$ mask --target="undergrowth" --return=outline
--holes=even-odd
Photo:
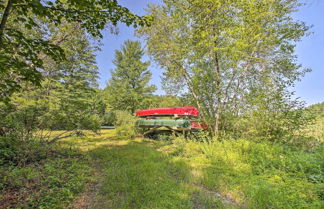
[[[98,190],[93,194],[87,199],[89,208],[250,208],[313,208],[324,208],[324,185],[323,178],[324,156],[324,147],[322,146],[308,150],[286,145],[245,139],[219,141],[195,140],[190,140],[182,138],[176,138],[170,141],[158,141],[146,139],[122,140],[116,137],[116,130],[106,130],[100,135],[90,135],[66,138],[57,144],[48,145],[36,140],[28,142],[10,141],[13,139],[1,139],[0,148],[1,166],[0,170],[1,208],[75,208],[74,202],[85,189],[87,182],[98,181]],[[92,170],[97,168],[98,175],[93,176]]]
[[[85,184],[89,179],[89,165],[87,157],[77,149],[65,148],[55,144],[49,145],[41,141],[35,140],[23,141],[7,138],[1,138],[0,143],[0,162],[1,166],[0,171],[0,188],[1,192],[0,199],[1,204],[0,208],[65,208],[69,207],[74,198],[83,190]]]
[[[239,204],[251,208],[324,208],[324,184],[323,180],[324,156],[324,151],[323,147],[319,147],[311,151],[305,151],[287,146],[279,145],[268,142],[254,142],[246,139],[208,142],[200,142],[186,141],[185,139],[177,138],[172,145],[165,146],[160,148],[163,152],[167,152],[172,155],[185,161],[191,165],[198,182],[211,190],[218,191]]]

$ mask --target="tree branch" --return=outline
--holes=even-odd
[[[51,144],[54,143],[60,139],[66,138],[74,135],[74,134],[78,131],[74,130],[69,134],[64,136],[64,134],[68,133],[71,131],[66,131],[58,135],[52,139],[47,143]]]
[[[12,0],[8,0],[8,2],[4,12],[2,18],[0,26],[0,46],[1,48],[3,44],[3,40],[4,32],[7,20],[10,14],[10,11],[12,7]]]

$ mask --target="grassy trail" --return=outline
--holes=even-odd
[[[143,139],[127,140],[117,140],[114,131],[105,131],[101,135],[88,137],[67,139],[65,143],[75,146],[82,150],[89,159],[93,172],[93,184],[87,187],[89,189],[76,202],[74,207],[79,208],[184,208],[295,208],[323,208],[321,174],[322,168],[319,163],[323,157],[323,150],[318,150],[311,153],[295,150],[288,150],[281,146],[265,143],[257,143],[246,140],[229,141],[210,144],[199,143],[178,139],[171,141],[156,141]],[[82,201],[82,197],[87,198]]]
[[[94,169],[93,174],[93,182],[87,186],[87,190],[74,202],[74,207],[81,208],[182,208],[234,208],[230,201],[222,200],[222,197],[217,193],[210,191],[196,183],[191,169],[185,162],[167,154],[167,150],[160,150],[166,142],[157,142],[141,139],[137,139],[133,141],[127,140],[115,140],[112,132],[106,132],[105,134],[91,138],[68,139],[64,143],[70,143],[78,146],[84,151],[89,152]]]
[[[324,208],[323,188],[324,149],[320,147],[310,151],[304,151],[267,142],[255,142],[245,139],[221,141],[210,143],[196,142],[178,138],[171,141],[156,141],[143,139],[127,140],[118,140],[114,130],[105,130],[99,135],[88,133],[83,137],[70,137],[51,145],[47,145],[40,142],[34,141],[24,145],[24,149],[18,152],[17,160],[18,164],[10,164],[0,167],[0,209],[11,208],[87,208],[91,209],[118,208],[147,208],[151,209],[166,208],[177,209],[202,208],[282,208],[293,209]]]

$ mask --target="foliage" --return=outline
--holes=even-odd
[[[305,111],[315,117],[315,119],[314,123],[304,127],[303,128],[302,130],[304,134],[305,135],[314,140],[318,142],[324,142],[324,102],[321,103],[312,105],[305,109]]]
[[[106,112],[103,117],[103,123],[101,124],[105,125],[112,126],[116,123],[117,118],[116,117],[116,113],[112,111],[108,112]]]
[[[295,42],[308,33],[308,28],[304,23],[292,19],[292,14],[300,5],[297,0],[269,1],[231,0],[189,0],[164,0],[162,6],[151,5],[149,9],[155,21],[150,28],[151,15],[139,17],[118,4],[116,0],[107,1],[97,0],[8,0],[0,2],[0,101],[0,138],[0,197],[1,207],[16,208],[61,208],[74,207],[73,202],[92,177],[98,184],[90,196],[95,202],[90,208],[249,208],[324,208],[323,180],[324,152],[322,144],[324,137],[323,103],[305,109],[289,90],[293,85],[307,70],[302,70],[294,55]],[[210,132],[199,132],[186,139],[162,136],[156,141],[137,138],[134,113],[137,109],[197,105],[205,122],[209,124]],[[152,95],[157,88],[149,83],[152,75],[148,68],[151,62],[143,61],[144,49],[139,41],[127,41],[115,53],[115,68],[105,90],[97,89],[98,70],[95,57],[98,48],[97,39],[106,25],[115,26],[118,22],[143,27],[138,32],[146,37],[149,54],[165,69],[163,84],[169,95]],[[115,130],[99,130],[101,124],[117,126]],[[315,112],[316,122],[310,125],[313,115],[308,113]],[[52,142],[62,139],[60,143],[47,143],[50,137]],[[70,132],[80,134],[76,137],[71,137]],[[94,131],[97,135],[90,135],[88,130]]]
[[[40,70],[44,68],[43,57],[49,57],[58,62],[65,58],[63,50],[58,44],[61,40],[52,39],[46,23],[51,23],[57,27],[63,22],[79,24],[80,28],[95,37],[102,37],[101,31],[109,24],[115,26],[119,21],[136,27],[138,25],[148,25],[150,21],[150,17],[141,17],[133,14],[126,8],[119,5],[117,1],[85,0],[80,1],[70,0],[65,1],[53,0],[8,0],[6,1],[0,1],[1,16],[0,35],[0,41],[1,81],[0,90],[1,100],[7,100],[12,93],[17,91],[21,88],[20,81],[28,81],[39,86],[42,78]],[[34,31],[38,31],[40,36],[30,36]]]
[[[80,110],[76,113],[71,111],[71,109],[67,110],[72,112],[66,112],[54,110],[48,104],[44,104],[42,100],[34,100],[26,95],[27,99],[23,99],[19,97],[13,98],[9,105],[0,104],[0,115],[2,119],[0,123],[0,135],[3,136],[16,138],[23,141],[31,141],[36,138],[41,139],[51,140],[51,135],[43,131],[44,129],[51,130],[59,130],[72,131],[78,129],[84,129],[96,131],[100,128],[101,122],[101,118],[94,112],[89,112],[89,109]],[[74,106],[75,110],[80,106]],[[64,105],[61,103],[57,103],[57,105]]]
[[[72,137],[62,140],[60,144],[53,144],[49,146],[40,146],[35,142],[28,146],[35,146],[32,150],[38,150],[44,154],[30,160],[24,165],[15,166],[6,164],[0,168],[2,196],[3,202],[12,207],[35,207],[66,208],[84,188],[84,184],[90,180],[97,183],[96,189],[90,193],[90,198],[86,202],[89,208],[138,208],[142,207],[181,208],[190,208],[194,207],[207,208],[243,208],[322,208],[324,203],[323,194],[323,147],[309,151],[304,151],[291,147],[274,144],[270,142],[256,142],[246,139],[218,141],[189,141],[182,138],[177,138],[172,141],[158,141],[139,139],[131,140],[117,140],[116,130],[104,130],[101,135],[94,135],[86,137]],[[0,150],[5,150],[2,143]],[[95,169],[97,174],[90,172]],[[88,156],[87,159],[82,153]]]
[[[294,20],[291,15],[300,5],[297,0],[277,1],[260,1],[256,2],[247,0],[233,1],[214,0],[206,1],[191,1],[183,0],[179,1],[165,0],[163,6],[151,5],[149,10],[154,18],[154,24],[150,27],[143,27],[138,32],[144,36],[147,42],[148,52],[156,62],[166,69],[164,76],[164,83],[168,90],[189,93],[191,98],[199,109],[203,118],[209,125],[214,135],[218,135],[225,127],[227,118],[247,114],[252,110],[257,112],[265,107],[263,101],[270,95],[277,95],[272,99],[280,99],[272,101],[273,105],[287,103],[291,101],[284,101],[282,96],[291,85],[305,73],[296,62],[294,51],[295,47],[294,43],[307,33],[308,27],[302,22]],[[250,96],[259,98],[260,103],[250,104],[248,100]],[[273,113],[271,104],[266,111]]]
[[[16,137],[22,140],[27,140],[31,136],[32,132],[36,130],[38,123],[36,122],[42,111],[42,108],[38,108],[34,106],[26,106],[18,109],[14,104],[6,105],[0,102],[0,116],[2,120],[0,122],[0,136]]]
[[[147,61],[145,62],[141,61],[144,54],[144,50],[143,50],[139,41],[132,41],[128,40],[122,45],[121,50],[115,50],[115,58],[113,61],[116,67],[111,73],[111,78],[108,82],[107,86],[105,90],[107,99],[110,106],[115,110],[125,110],[131,113],[135,113],[135,111],[145,106],[146,101],[149,97],[156,89],[155,85],[150,85],[148,84],[151,78],[151,72],[147,69],[150,63]]]
[[[174,155],[180,160],[186,161],[192,168],[195,181],[212,191],[217,191],[230,198],[238,204],[250,208],[322,208],[324,203],[322,187],[323,187],[323,146],[311,151],[302,151],[291,147],[279,145],[267,142],[254,142],[248,139],[231,140],[208,142],[189,142],[182,139],[176,139],[173,144],[159,148],[161,151],[169,151],[169,155]]]
[[[316,142],[324,142],[324,120],[318,119],[317,119],[314,124],[309,125],[303,128],[304,134],[309,137],[315,139]],[[319,143],[315,143],[316,146]],[[310,141],[312,140],[308,140],[308,143]],[[307,141],[305,142],[306,144],[307,142]]]
[[[66,208],[76,196],[79,193],[83,190],[85,183],[89,180],[90,170],[86,157],[81,155],[80,151],[72,149],[67,149],[53,144],[48,145],[36,140],[28,141],[22,141],[12,138],[5,138],[1,137],[0,144],[0,161],[1,165],[0,172],[1,183],[0,184],[1,194],[0,196],[1,206],[5,208]]]
[[[3,120],[1,124],[2,135],[15,131],[17,137],[24,139],[28,138],[38,130],[46,129],[49,130],[62,130],[89,129],[95,131],[100,127],[102,121],[100,116],[104,113],[105,106],[100,97],[98,90],[96,90],[98,69],[95,63],[95,53],[97,48],[91,44],[85,32],[76,24],[62,23],[60,26],[52,28],[55,32],[52,33],[53,39],[61,39],[60,46],[64,51],[66,56],[66,60],[59,63],[53,62],[52,58],[43,58],[46,62],[42,71],[43,79],[41,88],[32,86],[25,82],[19,84],[24,88],[18,93],[13,94],[10,98],[11,101],[1,105],[0,110]]]
[[[314,114],[315,114],[316,117],[322,119],[324,118],[324,102],[320,102],[322,103],[315,104],[308,107],[309,110]]]
[[[47,155],[46,151],[48,147],[40,142],[36,141],[24,141],[20,140],[15,137],[9,137],[11,136],[3,137],[4,136],[0,137],[0,165],[24,166],[30,163],[31,162],[36,162],[40,161],[45,158],[46,154]],[[42,148],[37,148],[38,146]]]
[[[137,119],[126,111],[115,111],[116,116],[116,120],[114,124],[117,128],[116,129],[116,135],[121,139],[134,139],[137,133],[136,134],[135,125],[135,120]]]
[[[152,95],[151,98],[147,99],[149,100],[149,105],[146,107],[144,108],[158,108],[171,107],[184,106],[188,106],[188,104],[182,101],[182,98],[176,96],[170,95]]]
[[[44,80],[42,83],[43,88],[39,89],[35,97],[29,99],[35,99],[47,106],[47,112],[44,116],[44,121],[50,122],[43,128],[56,129],[65,129],[69,130],[77,128],[91,129],[94,130],[100,126],[100,121],[98,115],[104,111],[104,106],[99,97],[98,92],[95,88],[97,87],[97,78],[98,70],[95,61],[95,55],[97,48],[91,44],[85,32],[78,25],[65,24],[61,24],[58,31],[53,35],[56,37],[66,37],[60,44],[66,55],[66,61],[57,64],[50,59],[46,60],[46,67],[43,72]],[[89,127],[86,127],[86,121],[89,121]]]
[[[246,138],[263,139],[275,142],[292,142],[302,135],[304,135],[299,131],[304,127],[312,123],[314,118],[304,110],[304,103],[292,98],[293,94],[286,92],[277,92],[270,95],[257,93],[253,92],[247,97],[248,103],[245,108],[244,114],[237,116],[230,115],[225,119],[224,124],[225,125],[224,130],[232,134],[232,137],[237,138],[242,137]]]

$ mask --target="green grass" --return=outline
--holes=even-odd
[[[180,161],[164,152],[157,150],[159,146],[164,146],[168,142],[159,142],[141,139],[131,140],[118,140],[112,135],[107,133],[113,133],[113,131],[105,131],[106,136],[79,139],[73,143],[80,144],[82,150],[86,150],[96,164],[100,174],[98,181],[99,187],[94,199],[86,205],[90,208],[185,208],[218,208],[231,208],[231,205],[224,203],[219,199],[211,195],[206,195],[205,191],[193,184],[191,177],[190,167],[184,162]],[[70,138],[66,142],[71,143]]]
[[[255,142],[243,139],[239,140],[230,140],[222,142],[206,143],[189,142],[179,139],[179,145],[170,145],[174,147],[182,147],[180,152],[175,150],[177,157],[191,165],[196,171],[196,181],[203,185],[212,191],[217,191],[231,199],[240,205],[244,205],[249,208],[324,208],[323,183],[324,151],[323,147],[309,152],[299,150],[270,143]]]
[[[103,205],[102,206],[106,208],[192,208],[192,204],[190,200],[190,189],[187,185],[188,183],[187,169],[184,164],[173,162],[166,158],[160,153],[153,150],[140,143],[132,143],[125,145],[117,145],[111,150],[107,147],[102,147],[94,150],[94,155],[99,159],[104,161],[101,165],[105,179],[100,193]]]
[[[0,200],[1,204],[0,208],[67,208],[70,204],[79,193],[83,191],[84,186],[89,180],[90,173],[89,172],[90,168],[86,158],[82,153],[76,150],[62,149],[62,147],[43,147],[45,145],[33,143],[33,146],[28,148],[32,149],[47,153],[47,154],[38,156],[31,160],[30,159],[22,165],[17,164],[0,166],[0,177],[1,181],[0,186],[1,191]],[[31,155],[35,155],[35,153],[31,153]]]
[[[324,189],[323,178],[324,147],[305,151],[270,143],[256,142],[243,139],[209,143],[195,142],[179,138],[172,141],[156,141],[143,139],[127,140],[117,139],[115,130],[104,130],[101,135],[94,135],[89,133],[84,137],[71,137],[63,140],[55,146],[39,148],[41,154],[22,165],[10,165],[2,166],[0,170],[1,184],[1,202],[5,203],[3,208],[143,208],[294,208],[323,208]]]

